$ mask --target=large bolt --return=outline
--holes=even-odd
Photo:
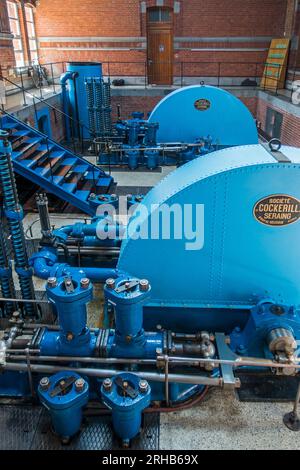
[[[140,280],[139,284],[141,292],[142,291],[148,291],[149,289],[149,281],[145,279],[141,279],[143,280]]]
[[[141,393],[146,393],[148,390],[148,382],[145,380],[140,380],[139,385],[139,389]]]
[[[50,277],[49,279],[48,277],[47,284],[49,288],[55,288],[57,285],[57,281],[56,277]]]
[[[82,278],[80,282],[80,285],[82,289],[86,289],[88,288],[90,284],[90,280],[87,278]]]
[[[85,380],[82,378],[80,378],[75,381],[75,389],[77,393],[81,393],[84,389],[85,385]]]
[[[112,278],[110,278],[106,280],[106,287],[110,289],[114,289],[115,287],[115,280]]]
[[[43,377],[40,381],[40,386],[43,391],[47,391],[49,389],[50,385],[50,381],[48,377]]]
[[[110,392],[112,388],[112,380],[110,378],[106,378],[103,382],[103,387],[106,392]]]

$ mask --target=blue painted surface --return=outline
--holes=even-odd
[[[95,204],[90,204],[89,197],[92,193],[97,192],[106,193],[114,179],[98,167],[90,163],[80,156],[76,155],[38,131],[19,120],[14,116],[6,114],[2,117],[1,124],[2,129],[8,129],[15,130],[12,135],[12,138],[16,137],[18,132],[26,132],[26,140],[23,142],[36,146],[36,152],[43,152],[40,158],[34,159],[29,156],[25,158],[22,150],[13,150],[11,155],[15,171],[32,182],[55,195],[61,199],[68,202],[82,211],[91,215],[95,215],[97,207]],[[82,178],[81,183],[85,183],[89,185],[88,190],[82,190],[75,184],[69,184],[64,176],[59,175],[57,171],[66,168],[64,167],[69,166],[68,176],[81,174]],[[52,167],[52,175],[51,172],[50,163]]]
[[[199,158],[178,169],[168,176],[149,193],[143,201],[147,211],[139,220],[140,231],[146,230],[149,222],[149,215],[158,210],[152,205],[173,204],[204,204],[204,228],[202,223],[199,231],[204,234],[204,247],[197,251],[186,251],[186,240],[140,239],[134,240],[136,233],[130,238],[122,243],[118,269],[141,278],[146,278],[151,282],[152,294],[149,304],[154,306],[195,307],[205,305],[223,306],[256,304],[258,300],[267,297],[288,305],[300,305],[300,291],[299,280],[300,252],[298,248],[300,233],[300,221],[283,227],[273,227],[264,225],[257,221],[253,215],[254,206],[262,198],[276,194],[286,194],[300,199],[299,177],[300,173],[300,149],[282,149],[292,159],[292,163],[280,164],[260,145],[252,145],[218,151],[203,159]]]
[[[35,123],[37,128],[39,125],[39,123],[42,119],[42,125],[41,123],[42,128],[39,127],[41,132],[45,134],[50,138],[52,138],[52,131],[50,115],[48,106],[37,110],[35,116]]]
[[[179,142],[192,143],[201,138],[206,138],[209,134],[216,143],[221,146],[230,146],[252,144],[258,144],[258,135],[254,118],[246,106],[237,98],[228,92],[224,90],[210,86],[200,86],[199,85],[182,88],[171,93],[158,103],[149,117],[149,121],[155,123],[159,123],[159,127],[157,135],[158,142],[162,143],[169,142]],[[197,110],[195,106],[195,102],[200,99],[207,100],[211,103],[209,109],[202,111]]]
[[[112,411],[112,416],[114,431],[123,441],[127,443],[139,433],[141,425],[141,419],[142,411],[150,405],[151,393],[151,389],[149,385],[147,391],[143,393],[139,391],[140,378],[131,373],[120,373],[112,379],[112,386],[111,391],[106,391],[102,385],[101,390],[101,394],[104,402]],[[134,398],[123,394],[119,386],[117,385],[116,380],[127,382],[130,386],[137,394]]]
[[[64,394],[60,393],[52,398],[51,393],[60,381],[73,376],[76,380],[82,378],[74,372],[64,371],[49,377],[50,383],[49,389],[45,391],[39,386],[38,391],[39,397],[43,405],[49,410],[54,430],[57,434],[63,438],[69,438],[76,434],[80,429],[82,418],[82,408],[88,403],[89,395],[89,385],[85,380],[84,389],[80,392],[76,391],[74,383],[71,385],[69,390]]]
[[[85,83],[85,78],[90,77],[102,77],[102,63],[84,62],[72,62],[67,64],[67,71],[73,73],[79,74],[75,80],[76,86],[77,99],[79,116],[79,120],[86,126],[83,130],[83,138],[90,138],[89,129],[88,112],[87,105]],[[75,91],[74,80],[69,80],[68,85],[68,100],[72,113],[73,118],[76,119],[76,100]]]

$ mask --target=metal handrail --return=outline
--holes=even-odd
[[[23,87],[10,80],[2,75],[1,74],[0,79],[1,80],[3,80],[15,86],[19,89],[24,93],[26,93],[31,96],[34,100],[37,99],[38,101],[43,103],[53,110],[54,110],[64,116],[71,120],[74,124],[78,124],[83,128],[87,129],[95,139],[96,135],[96,134],[91,132],[89,128],[83,123],[72,117],[60,109],[52,105],[46,101],[46,100],[39,97],[30,92]]]
[[[14,120],[18,122],[23,126],[27,128],[28,130],[33,131],[38,134],[46,141],[48,147],[49,142],[60,148],[62,150],[66,152],[72,153],[71,151],[52,139],[50,139],[47,135],[40,131],[32,127],[19,119],[5,110],[0,108],[0,114],[4,114],[10,117]],[[93,171],[95,171],[95,169],[104,175],[107,174],[100,167],[93,164],[93,163],[89,162],[89,164],[93,166]],[[84,158],[76,154],[76,157],[83,159]]]

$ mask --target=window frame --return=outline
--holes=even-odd
[[[19,7],[18,3],[12,0],[6,0],[8,18],[10,27],[10,30],[13,35],[13,46],[16,65],[17,68],[21,68],[25,66],[25,57],[23,41],[21,26],[21,20],[19,12]],[[19,34],[16,35],[13,31],[12,22],[17,22],[18,30]],[[14,8],[16,16],[10,16],[10,9],[9,4],[14,5]],[[21,49],[16,48],[14,40],[19,41],[21,45]],[[20,62],[17,58],[16,54],[20,54],[22,58],[20,64]]]
[[[25,24],[26,22],[26,27],[28,43],[29,50],[31,62],[33,61],[32,56],[35,55],[35,56],[34,60],[38,60],[38,45],[36,33],[35,23],[34,12],[32,6],[28,5],[25,5],[24,20]],[[34,31],[34,36],[30,36],[30,32],[29,34],[30,29],[27,25],[32,25],[33,33]],[[31,16],[32,20],[27,17],[27,11],[31,11]],[[35,48],[31,48],[31,42],[34,42],[35,46]]]

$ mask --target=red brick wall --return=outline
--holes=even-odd
[[[161,96],[112,96],[112,115],[114,122],[117,118],[117,105],[121,104],[121,114],[123,119],[127,119],[131,117],[132,112],[136,111],[140,111],[144,112],[145,117],[147,117],[147,113],[152,111],[158,102],[164,98]],[[254,117],[256,117],[257,107],[257,98],[240,97],[239,99],[247,106],[252,113]]]
[[[141,12],[141,0],[64,0],[41,0],[36,10],[36,24],[38,37],[119,37],[120,42],[53,42],[41,42],[41,54],[44,62],[77,60],[88,61],[145,62],[146,56],[145,43],[139,42],[137,38],[146,36],[146,14]],[[286,0],[230,0],[226,1],[222,0],[180,0],[180,13],[174,13],[174,38],[229,37],[276,37],[284,35]],[[224,74],[232,76],[242,76],[235,64],[239,62],[264,62],[267,52],[259,49],[268,49],[269,40],[259,42],[207,42],[197,41],[175,42],[174,62],[190,62],[186,66],[186,75],[200,76],[201,66],[193,67],[193,62],[231,62]],[[136,64],[131,67],[129,75],[143,75],[145,66]],[[115,75],[128,75],[128,71],[124,70],[124,64],[117,64]],[[164,0],[164,6],[174,7],[174,0]],[[136,38],[133,43],[122,42],[122,37]],[[156,5],[155,0],[146,0],[147,7]],[[179,75],[179,65],[175,65],[174,75]],[[234,51],[234,49],[255,49],[251,51]],[[194,51],[190,49],[209,49],[206,51]],[[246,70],[245,75],[250,75],[250,70]],[[98,50],[104,48],[111,50]]]
[[[15,62],[13,48],[13,44],[11,39],[0,39],[0,64],[3,75],[7,75],[9,69],[15,65]],[[6,6],[6,0],[0,0],[0,35],[10,34],[10,29]]]
[[[265,131],[266,129],[266,121],[267,109],[271,108],[283,114],[282,132],[281,137],[282,144],[300,147],[300,118],[286,112],[267,102],[259,98],[257,108],[257,119],[261,122],[262,130]]]

